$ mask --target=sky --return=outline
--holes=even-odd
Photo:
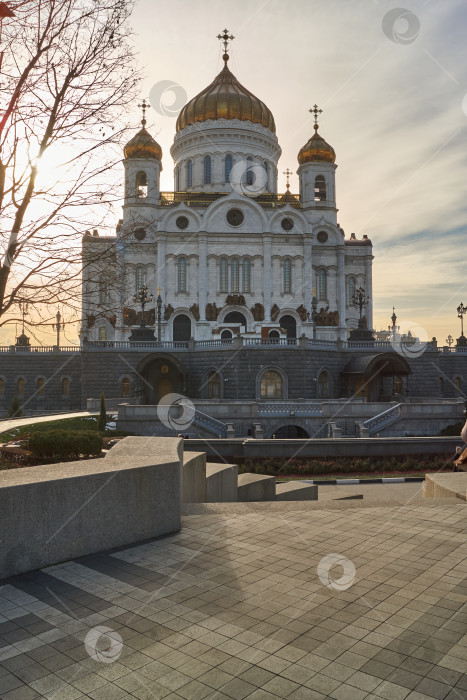
[[[316,103],[322,108],[319,133],[336,149],[338,167],[336,176],[338,220],[348,236],[366,234],[373,242],[374,325],[377,331],[388,327],[394,304],[401,330],[414,329],[444,345],[449,334],[457,338],[461,331],[456,306],[467,301],[465,274],[467,219],[467,59],[465,32],[467,24],[467,0],[400,0],[403,5],[386,0],[197,0],[138,0],[132,20],[134,42],[145,77],[141,98],[152,96],[147,126],[163,148],[162,190],[173,190],[173,162],[170,155],[178,112],[185,102],[209,84],[222,68],[222,51],[217,36],[226,28],[234,35],[229,66],[240,82],[265,102],[274,114],[278,139],[283,151],[279,166],[279,191],[285,191],[285,169],[292,169],[291,190],[298,192],[297,154],[313,132],[309,109]],[[141,116],[136,103],[134,113],[128,115],[138,129]]]

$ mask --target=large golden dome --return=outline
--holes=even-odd
[[[298,156],[298,160],[300,164],[311,162],[327,162],[334,163],[336,159],[336,155],[334,149],[317,133],[318,125],[314,124],[315,132],[306,144],[300,149]]]
[[[162,151],[161,147],[149,133],[144,126],[127,144],[124,149],[124,154],[125,158],[138,158],[162,160]]]
[[[209,120],[228,119],[236,119],[262,125],[275,133],[275,122],[271,112],[267,106],[240,83],[227,67],[228,56],[224,55],[225,66],[212,83],[184,106],[178,117],[176,128],[177,132],[189,125]]]

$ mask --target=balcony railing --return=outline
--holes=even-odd
[[[228,195],[230,192],[204,192],[182,191],[178,192],[160,192],[160,206],[172,206],[184,202],[187,206],[198,207],[206,207],[217,200]],[[298,194],[290,194],[286,196],[282,194],[263,193],[256,196],[246,194],[247,197],[255,201],[264,208],[279,208],[289,204],[293,207],[298,208],[301,206]],[[319,204],[326,204],[322,202]]]

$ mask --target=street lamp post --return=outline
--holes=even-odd
[[[141,318],[140,327],[133,330],[129,340],[131,342],[139,341],[144,342],[155,340],[153,329],[146,327],[146,323],[144,315],[146,305],[154,301],[154,296],[150,294],[147,286],[144,285],[139,288],[133,297],[135,304],[139,304],[141,307]]]
[[[447,339],[445,341],[450,348],[453,345],[454,341],[453,337],[449,334]]]
[[[313,340],[316,340],[317,332],[317,320],[318,316],[317,309],[317,305],[316,290],[313,290],[312,307],[311,313],[308,311],[307,316],[308,321],[312,320],[313,328]]]
[[[56,324],[52,324],[53,331],[54,330],[56,330],[57,336],[57,342],[56,344],[59,349],[60,345],[60,332],[65,330],[65,323],[61,321],[61,315],[59,310],[58,309],[56,316]]]
[[[458,318],[461,320],[461,336],[457,340],[457,346],[467,347],[467,339],[464,335],[463,324],[463,317],[467,312],[467,307],[462,304],[461,302],[457,309]]]
[[[371,332],[367,327],[367,325],[363,318],[363,310],[368,304],[370,300],[363,287],[359,287],[354,293],[352,297],[352,303],[359,311],[359,315],[358,328],[351,331],[349,335],[349,341],[354,342],[375,342]]]
[[[158,295],[156,305],[157,303],[157,323],[158,333],[157,338],[159,342],[161,341],[162,327],[162,306],[161,289],[159,286],[158,291]]]

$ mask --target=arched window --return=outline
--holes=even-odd
[[[225,183],[230,183],[230,178],[231,172],[233,165],[233,160],[232,155],[228,154],[225,159],[225,173],[224,175]]]
[[[138,292],[144,285],[145,280],[144,279],[144,271],[143,267],[139,267],[136,269],[135,278],[135,291]]]
[[[178,261],[178,292],[187,292],[187,263],[185,258],[180,258]]]
[[[290,260],[286,259],[283,263],[283,287],[284,293],[291,293],[292,289],[292,265]]]
[[[191,159],[187,163],[187,189],[191,188],[193,185],[193,164]]]
[[[270,370],[263,373],[260,384],[260,394],[261,398],[282,398],[282,377],[278,372]]]
[[[403,393],[403,381],[402,377],[398,376],[395,379],[395,392],[400,395],[404,394]]]
[[[107,330],[105,326],[101,326],[98,330],[98,337],[99,341],[106,341],[107,339]]]
[[[238,259],[233,259],[231,265],[231,291],[237,293],[239,292],[239,263]]]
[[[188,341],[191,336],[191,320],[186,314],[182,314],[175,317],[173,324],[173,341]]]
[[[264,171],[264,188],[269,191],[269,167],[267,161],[264,161],[263,165]]]
[[[148,193],[147,178],[147,174],[143,171],[139,171],[136,176],[136,196],[139,198],[146,198]]]
[[[244,259],[243,264],[243,276],[242,291],[248,293],[251,291],[251,264],[249,259]]]
[[[5,382],[4,378],[0,378],[0,396],[3,396],[5,393]]]
[[[224,258],[220,260],[220,293],[228,293],[228,275],[227,260]]]
[[[220,377],[218,373],[214,371],[210,371],[208,374],[206,387],[207,389],[207,398],[211,399],[220,398],[221,396],[221,381]]]
[[[129,378],[123,378],[121,385],[121,396],[125,398],[130,397],[130,391],[131,387]]]
[[[326,184],[325,179],[323,175],[318,175],[315,179],[315,185],[314,189],[315,193],[315,198],[314,196],[315,201],[326,201]]]
[[[317,300],[326,300],[327,296],[326,281],[326,272],[323,268],[317,271]]]
[[[175,170],[175,185],[176,191],[180,191],[180,170],[178,166],[177,166]]]
[[[25,386],[25,382],[24,378],[19,378],[17,381],[17,392],[18,396],[23,396],[24,394]]]
[[[318,398],[329,398],[329,375],[327,371],[322,371],[319,375],[317,384],[318,392]]]
[[[281,317],[279,322],[281,327],[285,330],[287,334],[287,338],[297,338],[297,326],[296,321],[294,317],[290,315],[285,315]]]
[[[231,342],[232,338],[232,332],[228,330],[223,330],[221,333],[221,340],[227,342]]]
[[[224,324],[239,324],[246,327],[247,323],[246,317],[241,312],[235,311],[227,313],[224,319]]]
[[[45,382],[44,378],[38,378],[37,383],[37,395],[42,396],[44,396],[45,392]]]
[[[204,161],[204,185],[211,184],[211,157],[209,156],[205,156]]]
[[[356,289],[356,281],[355,277],[351,276],[350,276],[347,281],[347,302],[348,306],[353,304],[353,299]]]
[[[245,184],[248,186],[252,186],[254,183],[253,160],[251,157],[247,157],[246,161]]]
[[[439,379],[439,390],[441,395],[445,394],[444,393],[444,379],[445,378],[441,377]]]
[[[280,334],[278,330],[274,329],[269,331],[269,339],[273,339],[277,340],[280,338]]]
[[[102,273],[99,278],[99,305],[106,305],[108,302],[108,294],[107,279],[106,274]]]
[[[62,378],[61,387],[62,396],[69,396],[70,390],[70,380],[66,377]]]

